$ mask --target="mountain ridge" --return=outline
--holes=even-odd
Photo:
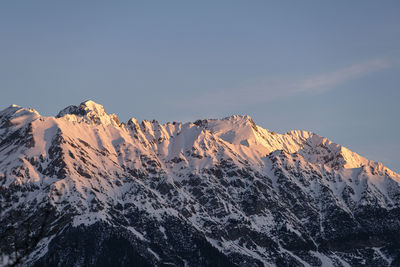
[[[152,124],[155,123],[161,126],[172,124],[172,122],[168,122],[161,124],[155,120],[150,121],[145,119],[141,122],[134,118],[130,118],[127,123],[124,122],[120,123],[116,114],[108,114],[102,105],[98,104],[91,100],[83,101],[79,106],[69,106],[60,111],[54,118],[61,118],[63,117],[71,121],[80,121],[75,117],[81,117],[84,122],[93,122],[96,124],[104,124],[102,125],[112,124],[116,126],[135,125],[144,125],[148,127]],[[334,143],[328,139],[312,132],[304,130],[292,130],[286,133],[287,134],[294,135],[306,139],[312,136],[318,137],[317,139],[322,138],[322,142],[326,142],[335,146],[338,146],[343,153],[347,155],[348,158],[357,158],[356,160],[350,159],[350,161],[359,161],[358,164],[353,162],[348,166],[350,168],[361,167],[362,163],[367,164],[366,160],[367,159],[351,151],[345,147]],[[205,119],[192,122],[182,123],[180,122],[176,123],[181,125],[186,124],[195,124],[199,126],[212,122],[224,121],[247,122],[252,125],[252,127],[257,133],[258,129],[275,134],[275,133],[256,125],[249,115],[234,115],[218,119]],[[30,108],[24,108],[14,104],[0,112],[3,112],[11,108],[16,108],[36,114],[40,116],[39,112]],[[396,173],[379,162],[376,162],[377,165],[381,165],[385,168],[389,169],[391,172]],[[287,148],[291,153],[294,152],[291,148]],[[284,135],[286,134],[276,134],[279,135]]]

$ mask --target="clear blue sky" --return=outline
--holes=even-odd
[[[13,103],[37,109],[42,115],[54,115],[65,106],[91,99],[104,105],[108,112],[117,113],[124,122],[131,117],[139,119],[156,119],[160,121],[187,121],[209,117],[222,117],[234,114],[248,114],[262,127],[279,132],[295,129],[311,130],[371,159],[380,161],[396,171],[400,172],[400,1],[343,1],[229,1],[0,1],[0,110]]]

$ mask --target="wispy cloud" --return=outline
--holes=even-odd
[[[292,84],[293,90],[291,90],[293,93],[310,92],[310,93],[319,92],[330,90],[343,83],[348,81],[373,72],[389,67],[391,65],[387,60],[379,59],[356,64],[346,67],[330,72],[322,74],[307,78],[303,80],[296,86]]]
[[[285,78],[287,79],[276,79],[268,78],[261,81],[255,82],[233,89],[216,90],[216,91],[202,95],[191,101],[185,102],[194,107],[207,106],[211,109],[219,109],[228,107],[243,106],[253,104],[266,103],[270,101],[286,97],[294,96],[302,94],[316,94],[332,90],[349,81],[392,66],[388,60],[380,59],[376,59],[347,66],[328,72],[308,76],[295,79]]]

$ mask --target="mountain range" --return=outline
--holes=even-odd
[[[162,124],[154,120],[140,122],[133,118],[125,123],[119,122],[117,115],[107,113],[103,106],[92,101],[86,101],[77,106],[69,106],[53,117],[42,116],[35,110],[12,105],[0,112],[0,265],[45,266],[400,266],[400,176],[380,163],[369,160],[346,148],[312,132],[295,130],[282,135],[257,126],[249,116],[233,116],[221,119],[207,119],[186,123],[173,122]]]

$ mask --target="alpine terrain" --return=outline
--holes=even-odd
[[[292,131],[281,135],[257,126],[249,116],[233,116],[222,119],[199,120],[192,123],[171,123],[161,124],[156,121],[138,121],[133,118],[126,123],[120,123],[116,114],[108,114],[102,106],[91,100],[76,106],[70,106],[59,112],[56,117],[44,117],[34,110],[13,105],[0,112],[0,265],[45,266],[400,266],[400,176],[379,163],[367,159],[319,135],[305,131]]]

